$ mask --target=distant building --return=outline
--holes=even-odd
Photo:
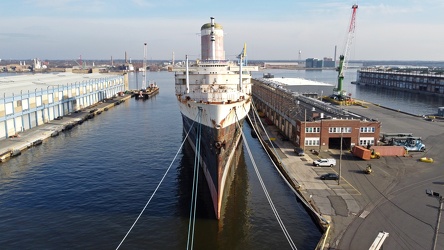
[[[304,67],[297,62],[264,62],[264,68],[271,69],[276,68],[283,69],[281,68],[290,69],[299,68]]]
[[[323,68],[323,61],[316,58],[307,58],[306,61],[306,68],[319,68],[319,69]]]
[[[323,62],[323,67],[328,68],[334,68],[335,66],[335,61],[331,58],[324,57]]]

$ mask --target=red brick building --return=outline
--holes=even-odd
[[[355,145],[376,145],[379,139],[381,122],[346,111],[340,107],[325,103],[313,98],[306,97],[302,94],[297,94],[287,89],[276,80],[264,79],[253,79],[253,99],[255,107],[277,126],[282,136],[287,138],[295,144],[308,150],[310,149],[323,150],[335,148],[339,149],[341,145],[341,137],[343,149],[348,149]]]

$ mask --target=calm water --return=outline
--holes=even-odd
[[[40,146],[32,148],[20,156],[0,165],[0,245],[2,249],[115,249],[123,238],[146,203],[172,161],[183,139],[181,117],[175,100],[173,74],[167,72],[149,73],[148,79],[155,81],[160,87],[160,92],[155,98],[145,101],[129,100],[57,137],[48,140]],[[195,231],[195,249],[255,249],[290,248],[275,218],[247,156],[241,156],[224,216],[220,221],[213,219],[212,209],[207,201],[209,196],[202,175],[200,184],[197,221]],[[188,224],[192,169],[194,156],[187,145],[179,154],[164,181],[144,213],[120,249],[185,249],[187,244]],[[247,123],[244,131],[264,180],[281,217],[298,249],[313,249],[322,235],[303,207],[277,174],[256,139],[251,139]],[[142,78],[130,75],[131,87],[140,86]]]
[[[148,73],[148,79],[157,83],[162,90],[155,98],[145,101],[130,100],[59,136],[46,141],[40,146],[32,148],[20,156],[0,165],[0,245],[2,249],[115,249],[123,238],[155,189],[174,157],[183,139],[181,117],[175,100],[173,74],[166,72]],[[212,209],[207,201],[209,196],[201,175],[194,249],[281,249],[290,248],[269,206],[247,154],[241,157],[224,216],[219,222],[213,219]],[[120,249],[185,249],[187,244],[188,224],[193,155],[186,143],[157,193]],[[246,123],[244,131],[265,183],[286,226],[298,249],[313,249],[322,235],[295,196],[281,180],[256,140],[250,137],[249,128]],[[354,97],[417,113],[435,113],[438,106],[444,106],[443,101],[397,92],[364,88],[350,84],[356,77],[356,71],[346,73],[345,87]],[[277,77],[300,77],[336,84],[336,71],[302,71],[268,70]],[[142,85],[142,77],[130,74],[130,87],[135,88]],[[264,72],[255,72],[254,77],[261,77]]]

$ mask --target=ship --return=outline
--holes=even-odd
[[[257,66],[246,66],[246,47],[245,43],[242,52],[232,60],[226,60],[224,48],[224,33],[222,25],[215,22],[212,16],[209,23],[204,24],[201,28],[201,58],[192,61],[186,56],[185,62],[179,63],[170,69],[175,73],[175,92],[183,123],[183,133],[188,135],[187,139],[194,151],[199,157],[199,162],[211,195],[211,200],[217,220],[221,218],[221,213],[226,202],[228,192],[232,179],[234,171],[237,166],[242,145],[241,137],[243,123],[250,109],[252,100],[251,72],[259,70]],[[196,138],[200,138],[199,143],[196,143]]]

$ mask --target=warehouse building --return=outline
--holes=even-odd
[[[260,79],[253,79],[253,98],[255,106],[260,112],[264,114],[266,120],[277,126],[282,137],[290,140],[296,145],[304,148],[317,150],[340,149],[342,140],[342,149],[349,149],[354,145],[374,145],[378,142],[381,125],[379,121],[352,113],[345,110],[340,107],[325,103],[314,98],[308,97],[300,92],[296,92],[297,86],[289,88],[284,84],[279,84],[279,78],[275,78],[271,81],[265,77]]]
[[[94,104],[128,89],[128,84],[127,75],[111,75],[96,73],[84,74],[62,73],[56,74],[29,74],[0,77],[0,93],[4,93],[0,98],[0,138],[6,138],[16,135],[20,132],[37,126],[68,114],[82,109]]]

